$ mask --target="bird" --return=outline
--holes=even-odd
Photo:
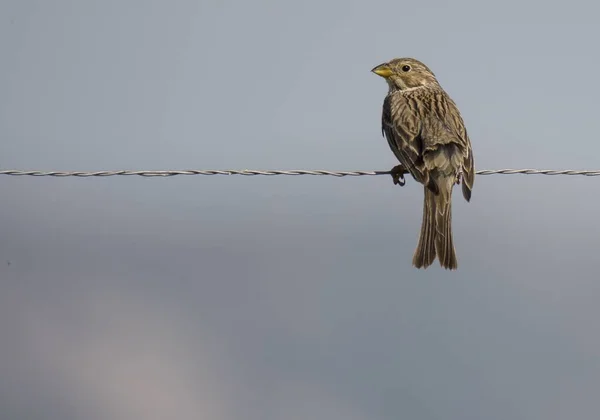
[[[470,202],[475,177],[474,160],[471,143],[463,119],[457,106],[441,86],[433,72],[423,63],[413,58],[396,58],[375,67],[370,71],[386,80],[389,89],[383,103],[382,118],[382,134],[386,139],[393,153],[400,163],[390,171],[394,184],[404,186],[404,174],[409,174],[424,187],[423,217],[419,239],[412,261],[413,267],[426,269],[437,257],[442,268],[456,271],[458,264],[453,239],[451,221],[452,192],[455,184],[462,184],[462,193],[466,201]]]

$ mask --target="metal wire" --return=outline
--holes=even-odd
[[[339,171],[317,170],[254,170],[246,169],[244,170],[142,170],[137,171],[129,170],[97,171],[45,171],[33,170],[29,171],[21,170],[1,170],[0,175],[46,177],[97,177],[120,176],[165,177],[181,175],[232,175],[255,176],[261,175],[268,176],[282,175],[295,176],[306,175],[344,177],[389,175],[391,171]],[[498,174],[507,175],[517,174],[536,175],[558,175],[581,176],[600,176],[600,170],[562,170],[540,169],[498,169],[496,170],[482,170],[475,172],[479,175],[494,175]]]

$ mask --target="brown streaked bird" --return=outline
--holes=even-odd
[[[454,184],[460,184],[462,178],[462,192],[465,199],[470,201],[475,175],[471,144],[462,118],[456,105],[440,85],[432,71],[424,64],[414,58],[397,58],[376,67],[371,71],[387,80],[389,91],[383,103],[382,131],[400,164],[391,170],[394,184],[404,185],[403,174],[408,173],[417,181],[424,185],[424,202],[423,217],[419,241],[413,259],[413,265],[418,268],[427,268],[438,257],[441,266],[447,269],[457,269],[457,260],[453,240],[451,224],[451,203]]]

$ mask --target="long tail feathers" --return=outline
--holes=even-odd
[[[426,268],[431,265],[437,256],[442,267],[451,270],[457,269],[457,259],[453,241],[451,221],[451,209],[452,203],[451,199],[453,183],[449,181],[447,186],[442,184],[442,191],[438,194],[434,194],[429,188],[425,187],[423,217],[419,241],[413,257],[413,265],[417,268]]]
[[[436,209],[436,233],[435,246],[440,264],[444,268],[452,270],[457,269],[457,259],[453,241],[451,221],[451,205],[452,207],[451,197],[448,197],[448,201],[444,202],[442,197],[436,197],[438,201]]]
[[[429,188],[425,187],[424,197],[423,216],[420,237],[416,250],[413,257],[413,265],[417,268],[426,268],[433,263],[436,257],[436,248],[435,244],[436,230],[436,202],[434,193]]]

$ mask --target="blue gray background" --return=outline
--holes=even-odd
[[[599,178],[499,175],[477,178],[471,204],[455,199],[454,225],[460,270],[446,273],[437,265],[423,272],[410,267],[420,222],[423,190],[411,180],[400,190],[386,177],[192,177],[156,178],[116,177],[95,179],[8,177],[0,178],[0,417],[4,419],[142,419],[195,418],[216,420],[535,419],[584,419],[598,416],[600,383]],[[380,110],[387,86],[369,69],[396,56],[414,56],[429,65],[461,108],[473,141],[477,168],[600,168],[598,129],[598,7],[592,1],[549,2],[514,0],[492,3],[474,1],[313,1],[3,0],[0,4],[0,168],[9,169],[70,170],[149,169],[286,169],[387,170],[396,163],[380,133]]]

